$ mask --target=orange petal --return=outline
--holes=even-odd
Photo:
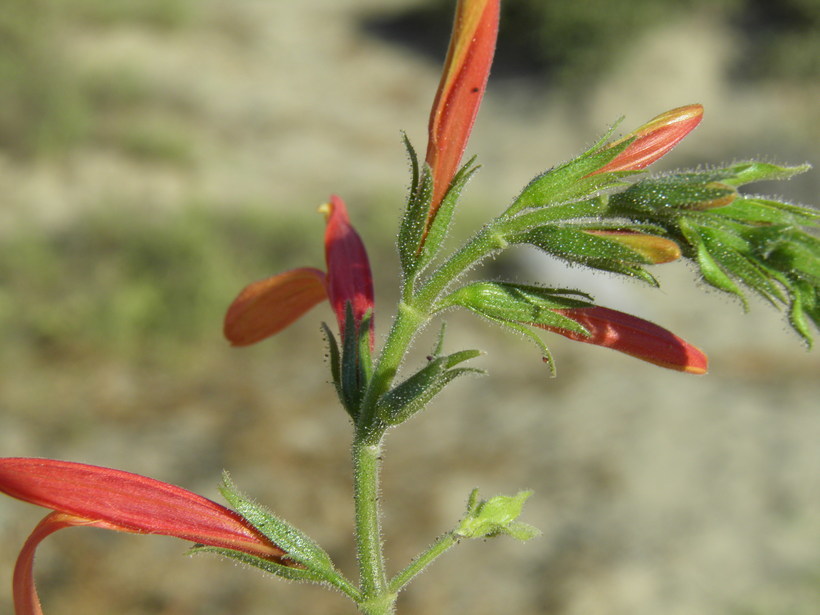
[[[625,313],[602,307],[595,306],[586,308],[559,309],[553,310],[574,320],[588,330],[591,336],[584,336],[575,332],[557,328],[538,325],[542,328],[558,333],[573,340],[607,347],[663,367],[694,374],[706,374],[708,361],[706,356],[702,351],[658,325]]]
[[[454,25],[440,83],[433,105],[429,122],[429,138],[426,160],[432,170],[434,185],[432,201],[427,224],[428,228],[457,170],[471,132],[487,83],[496,43],[499,17],[500,0],[459,0],[456,10]]]
[[[224,336],[235,346],[250,345],[283,330],[317,304],[327,298],[325,287],[325,275],[322,271],[312,268],[297,268],[253,283],[244,288],[228,309],[224,323]]]

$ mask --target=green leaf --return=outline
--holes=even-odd
[[[418,412],[424,409],[437,394],[450,382],[456,378],[468,374],[484,374],[482,370],[470,368],[459,368],[453,369],[456,365],[481,355],[481,350],[465,350],[445,356],[432,357],[424,367],[383,395],[379,400],[377,406],[380,417],[389,425],[396,425],[405,421]]]
[[[425,164],[421,175],[419,175],[419,162],[415,151],[405,135],[404,141],[411,163],[412,178],[410,191],[407,203],[398,234],[398,248],[401,267],[405,280],[412,280],[417,273],[420,254],[419,250],[426,225],[432,197],[433,184],[432,177],[429,167]]]
[[[467,514],[455,531],[456,535],[466,538],[488,538],[503,535],[507,535],[521,541],[527,541],[541,534],[540,530],[530,525],[517,521],[522,512],[523,506],[527,499],[532,495],[533,491],[522,491],[514,496],[496,496],[486,500],[478,501],[478,490],[474,489],[469,498]]]
[[[233,508],[254,527],[287,553],[282,557],[297,563],[297,567],[286,566],[230,550],[200,547],[196,550],[214,551],[261,568],[284,578],[330,584],[348,594],[356,591],[347,579],[335,568],[329,555],[315,542],[304,533],[240,493],[231,480],[229,474],[225,471],[220,491]]]

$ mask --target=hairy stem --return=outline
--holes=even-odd
[[[379,498],[379,474],[381,459],[381,442],[372,443],[357,434],[352,453],[354,469],[354,489],[356,528],[356,542],[360,573],[360,587],[363,599],[358,605],[361,611],[370,615],[387,615],[394,612],[396,593],[389,591],[385,566],[381,533]]]

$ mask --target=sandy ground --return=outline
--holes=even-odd
[[[757,302],[747,317],[726,298],[692,293],[690,271],[672,266],[660,293],[596,277],[598,294],[614,307],[637,309],[711,351],[712,373],[702,378],[681,376],[597,349],[555,342],[559,378],[549,379],[534,348],[468,319],[454,318],[449,346],[486,348],[490,377],[464,381],[388,440],[384,490],[388,555],[395,570],[459,518],[471,487],[488,494],[534,489],[524,517],[545,534],[526,546],[503,539],[461,546],[415,583],[400,601],[400,613],[614,615],[811,614],[820,600],[820,449],[820,362],[787,333],[779,317]],[[398,209],[408,172],[398,130],[402,128],[420,149],[438,69],[429,60],[361,32],[361,18],[385,8],[377,0],[317,0],[290,2],[207,0],[195,25],[167,35],[137,28],[108,28],[70,42],[71,52],[88,67],[133,69],[188,111],[178,120],[195,144],[192,164],[170,168],[139,164],[114,152],[89,147],[56,164],[25,165],[0,156],[1,227],[8,232],[23,218],[54,226],[115,196],[127,215],[154,215],[195,202],[215,207],[305,208],[307,216],[332,191],[346,197],[354,217],[381,216],[381,208]],[[168,480],[215,498],[219,472],[227,466],[240,486],[319,539],[352,576],[347,422],[335,406],[324,372],[308,368],[322,350],[315,323],[304,323],[267,345],[238,354],[219,345],[201,363],[185,367],[185,381],[128,365],[70,365],[45,373],[38,388],[6,379],[0,395],[0,450],[3,455],[49,456],[114,466]],[[719,28],[694,18],[651,34],[623,67],[579,100],[522,83],[493,80],[471,147],[485,165],[466,197],[489,211],[501,206],[533,175],[580,150],[622,113],[631,127],[667,108],[699,100],[708,108],[705,123],[675,154],[675,167],[766,153],[785,162],[819,161],[816,89],[733,85],[722,76],[735,48]],[[163,538],[139,539],[78,530],[49,540],[38,561],[38,574],[49,614],[352,613],[350,604],[320,589],[273,581],[212,558],[180,559],[183,544]],[[0,500],[0,579],[10,579],[15,552],[40,512],[15,502]],[[795,200],[817,198],[818,172],[776,189]],[[540,280],[551,270],[543,263],[522,254],[520,277]],[[0,612],[10,612],[8,583],[1,582]]]

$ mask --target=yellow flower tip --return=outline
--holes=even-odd
[[[329,202],[325,202],[318,207],[317,212],[323,214],[327,223],[332,213],[333,209],[333,205]]]
[[[652,132],[661,127],[670,127],[676,124],[680,124],[699,123],[702,118],[704,111],[704,107],[700,104],[696,103],[669,110],[657,116],[645,124],[631,136],[641,136]]]

